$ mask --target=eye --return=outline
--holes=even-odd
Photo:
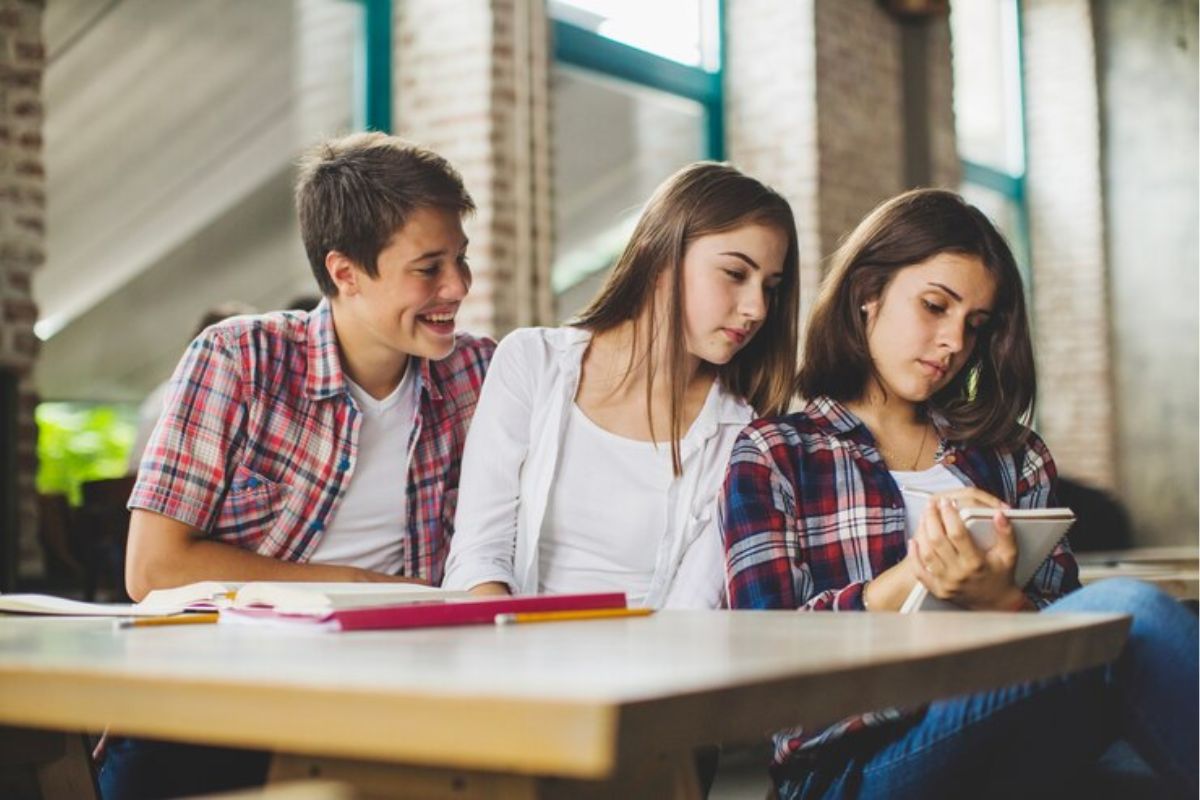
[[[746,274],[745,270],[730,268],[722,268],[722,270],[732,281],[739,282],[745,280]]]
[[[437,274],[440,268],[439,264],[435,263],[430,265],[418,268],[416,271],[417,273],[427,277],[431,277]]]
[[[946,308],[944,306],[932,301],[926,299],[922,299],[922,304],[925,310],[933,314],[940,314],[945,312]]]

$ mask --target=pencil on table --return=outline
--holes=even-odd
[[[205,624],[216,623],[219,618],[219,614],[215,612],[209,613],[196,613],[178,614],[155,617],[142,617],[120,620],[118,624],[119,628],[151,627],[155,626],[189,624]]]
[[[504,625],[540,622],[569,621],[628,617],[648,616],[653,613],[653,609],[641,608],[610,608],[608,609],[573,610],[497,614],[494,621],[498,625]]]

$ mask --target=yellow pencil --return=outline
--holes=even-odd
[[[641,608],[610,608],[608,609],[573,610],[496,614],[494,624],[503,625],[543,622],[568,621],[647,616],[653,613],[653,609]]]
[[[194,613],[178,614],[155,617],[142,617],[120,620],[117,627],[124,628],[147,627],[168,625],[191,624],[203,624],[216,623],[220,617],[217,612],[206,613]]]

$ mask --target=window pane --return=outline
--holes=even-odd
[[[1023,153],[1016,10],[1013,0],[955,0],[951,7],[951,22],[953,52],[954,103],[959,154],[962,158],[1015,175],[1023,172]]]
[[[656,0],[649,2],[634,0],[550,0],[549,11],[552,17],[573,24],[614,40],[683,64],[716,71],[718,67],[717,24],[717,0]]]
[[[593,295],[626,242],[644,202],[662,180],[683,165],[705,157],[705,113],[701,104],[559,64],[552,72],[555,144],[554,185],[556,238],[553,280],[560,320],[577,312]]]

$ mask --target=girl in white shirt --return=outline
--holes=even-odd
[[[623,591],[634,606],[719,607],[724,597],[722,548],[716,524],[715,503],[735,437],[754,416],[783,412],[793,391],[798,313],[798,246],[793,214],[784,197],[732,167],[703,161],[683,168],[660,186],[648,203],[625,250],[592,303],[566,327],[514,330],[498,347],[483,388],[464,450],[456,522],[443,585],[480,594]]]

